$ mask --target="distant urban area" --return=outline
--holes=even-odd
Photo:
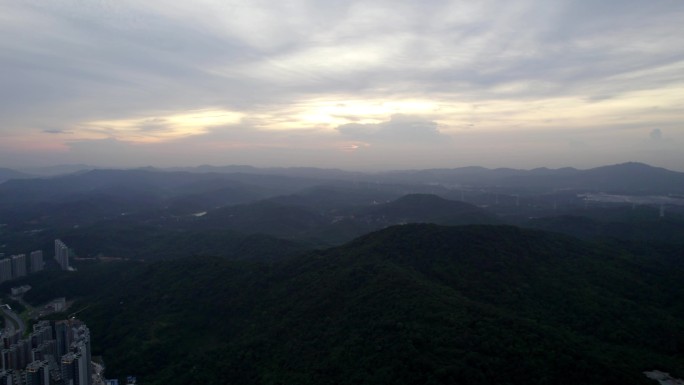
[[[0,385],[119,385],[118,380],[106,380],[103,376],[103,365],[93,362],[91,355],[90,334],[86,324],[71,315],[65,320],[42,320],[35,323],[29,333],[23,318],[16,314],[9,304],[0,305],[5,327],[0,332],[2,347],[0,354],[2,365],[0,372]],[[13,255],[0,261],[0,283],[24,277],[28,274],[40,272],[45,268],[42,249],[30,252],[28,260],[25,254]],[[34,310],[20,298],[32,288],[28,284],[10,288],[11,299],[18,301],[27,307],[29,318],[34,319],[57,312],[65,311],[68,307],[65,297],[55,299],[39,310]],[[69,271],[75,270],[69,265],[70,251],[66,244],[57,238],[54,242],[55,251],[54,258],[60,270]],[[126,384],[136,384],[135,377],[129,376]]]
[[[23,277],[30,273],[36,273],[45,269],[45,263],[42,249],[30,252],[28,260],[25,254],[21,254],[13,255],[7,258],[0,259],[0,283]],[[54,242],[55,250],[54,259],[62,270],[70,270],[69,260],[70,254],[69,248],[61,240],[57,239]],[[0,257],[4,257],[4,254],[0,254]]]
[[[79,385],[104,384],[104,380],[97,380],[93,378],[94,374],[93,366],[91,362],[90,331],[84,323],[74,318],[57,321],[40,321],[33,325],[33,330],[25,339],[23,325],[12,312],[8,305],[4,305],[2,310],[6,320],[6,326],[1,335],[3,347],[1,352],[2,366],[0,373],[0,385]]]

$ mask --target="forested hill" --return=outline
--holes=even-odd
[[[684,284],[684,257],[680,249],[667,249],[667,255],[646,248],[638,256],[618,248],[547,233],[502,226],[469,226],[403,225],[371,233],[344,246],[265,264],[206,257],[197,257],[122,267],[95,265],[69,276],[36,278],[26,298],[34,301],[57,295],[81,296],[75,307],[84,309],[79,315],[92,329],[95,352],[103,355],[110,375],[137,374],[145,384],[457,384],[650,384],[641,371],[660,369],[681,377],[684,373]]]
[[[471,204],[446,199],[430,194],[409,194],[391,202],[368,208],[360,214],[367,216],[381,217],[387,222],[405,221],[407,223],[431,223],[451,225],[468,224],[491,224],[499,222],[493,215]]]

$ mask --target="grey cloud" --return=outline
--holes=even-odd
[[[0,36],[0,142],[5,134],[17,135],[21,130],[69,132],[85,122],[155,116],[197,109],[222,108],[246,113],[276,110],[283,104],[310,99],[365,98],[433,98],[453,104],[564,98],[599,101],[629,92],[683,84],[684,37],[679,22],[684,15],[683,1],[608,0],[599,2],[562,0],[480,1],[476,2],[429,0],[418,3],[399,1],[306,1],[283,5],[255,2],[207,2],[201,7],[173,2],[100,2],[27,0],[0,2]],[[391,121],[374,125],[352,124],[338,127],[336,135],[267,133],[233,127],[169,144],[170,148],[192,154],[179,144],[195,144],[195,154],[216,139],[275,147],[280,140],[297,150],[299,144],[346,139],[407,147],[412,144],[434,144],[449,141],[435,123],[423,118],[394,116]],[[348,67],[341,60],[285,65],[279,59],[315,48],[348,47],[348,51],[368,43],[376,44],[379,51],[394,41],[385,61]],[[162,145],[151,147],[110,141],[74,143],[71,149],[86,162],[99,153],[88,148],[100,148],[116,160],[116,151],[133,153],[143,148],[161,153]],[[233,23],[219,23],[213,13],[229,13],[237,23],[252,11],[267,16],[240,33],[232,31]],[[257,74],[248,77],[235,69],[264,64],[283,75],[282,83]],[[674,124],[660,119],[652,124],[668,132],[667,140],[677,140],[679,119]],[[138,128],[143,131],[164,131],[164,122],[147,122]],[[639,122],[639,137],[646,142],[643,129],[652,123]],[[517,82],[525,86],[507,89],[503,86]],[[115,135],[104,127],[97,132]]]
[[[643,143],[643,129],[633,128],[627,131],[634,131],[633,141],[616,143],[615,134],[623,130],[617,128],[609,132],[590,128],[559,136],[558,132],[529,130],[491,132],[474,129],[460,132],[457,140],[448,141],[449,137],[432,131],[437,128],[428,119],[413,117],[397,117],[396,121],[412,121],[420,127],[419,132],[433,132],[424,136],[442,138],[447,145],[438,145],[442,141],[425,140],[415,145],[410,141],[385,143],[377,132],[390,122],[351,128],[351,136],[324,130],[284,131],[260,131],[245,125],[217,127],[206,133],[160,143],[135,143],[112,139],[70,141],[68,152],[38,154],[23,164],[40,165],[47,161],[56,164],[67,164],[86,159],[93,165],[105,167],[171,166],[209,164],[251,164],[257,166],[312,166],[364,170],[411,168],[453,167],[472,165],[496,167],[504,166],[530,168],[541,166],[556,167],[570,166],[589,167],[628,160],[636,160],[674,169],[681,169],[682,148],[673,141],[670,145],[664,140],[659,145]],[[349,142],[360,141],[359,134],[372,145],[366,147],[362,146],[355,151],[349,151]],[[7,165],[16,164],[16,156],[0,150],[0,161]],[[520,150],[511,152],[511,146]]]
[[[654,129],[650,132],[649,137],[654,141],[659,141],[663,139],[663,135],[661,130],[659,129]]]
[[[349,139],[381,144],[404,143],[418,144],[425,143],[435,144],[436,143],[446,143],[450,141],[450,137],[440,132],[437,123],[420,117],[397,114],[391,117],[391,120],[377,124],[361,124],[355,123],[347,124],[337,127],[337,131],[344,137]]]
[[[168,122],[164,119],[160,118],[151,118],[153,119],[148,119],[144,121],[136,127],[139,131],[144,132],[150,133],[155,132],[162,132],[170,129]]]
[[[51,134],[70,134],[73,132],[59,129],[45,129],[41,132]]]
[[[209,164],[221,165],[234,164],[247,164],[264,167],[269,166],[299,166],[338,167],[355,170],[374,170],[398,168],[433,167],[437,165],[431,157],[437,154],[445,159],[452,155],[447,146],[388,146],[374,145],[361,151],[345,151],[344,146],[346,142],[331,142],[329,133],[312,131],[300,133],[290,133],[282,132],[274,133],[254,130],[245,126],[216,128],[207,134],[194,136],[163,143],[136,144],[115,139],[87,140],[69,143],[69,152],[59,158],[59,163],[69,163],[79,159],[91,159],[90,164],[103,167],[115,165],[119,167],[168,166]]]
[[[141,11],[124,10],[119,18],[112,20],[106,10],[91,9],[87,12],[81,12],[81,5],[67,1],[51,3],[37,2],[13,3],[11,7],[15,7],[30,16],[24,22],[0,27],[0,31],[7,39],[0,40],[0,82],[4,91],[0,94],[0,115],[5,126],[23,120],[28,115],[40,115],[47,121],[71,124],[86,120],[119,118],[151,111],[202,108],[209,106],[246,103],[259,87],[244,79],[232,79],[208,73],[203,66],[215,64],[228,65],[251,55],[248,48],[228,37],[209,33],[193,24],[158,16],[147,15]],[[138,22],[123,22],[129,18]]]
[[[588,143],[587,143],[584,141],[575,139],[571,139],[568,141],[568,145],[573,148],[581,149],[589,147]]]
[[[593,99],[594,95],[616,94],[631,90],[649,89],[670,82],[682,80],[681,71],[673,70],[629,81],[613,78],[618,75],[684,61],[684,38],[676,32],[679,24],[673,21],[684,16],[684,4],[658,1],[653,4],[631,1],[624,6],[621,2],[608,1],[606,5],[589,5],[585,2],[556,1],[545,3],[527,1],[494,5],[490,3],[490,16],[474,20],[468,30],[455,28],[431,31],[429,27],[419,36],[421,44],[412,47],[413,55],[407,52],[408,68],[398,69],[386,68],[378,75],[382,82],[394,77],[415,82],[427,92],[442,92],[461,93],[472,99],[496,97],[535,98],[550,96],[577,95]],[[510,82],[523,82],[530,86],[516,92],[500,95],[496,87]],[[440,57],[451,64],[442,68],[421,67],[419,62],[427,63]],[[638,47],[649,49],[646,56]],[[398,76],[403,69],[405,76]],[[444,42],[436,46],[432,42]]]
[[[313,134],[271,133],[254,130],[248,127],[237,126],[217,128],[205,134],[192,136],[163,143],[152,143],[138,144],[110,138],[106,139],[77,141],[69,143],[69,153],[63,156],[62,163],[85,158],[93,160],[91,164],[102,166],[116,165],[130,167],[136,167],[149,165],[160,166],[172,166],[210,164],[222,165],[233,164],[249,164],[257,166],[271,166],[275,165],[298,166],[311,165],[313,160],[319,160],[315,165],[331,167],[340,163],[342,152],[320,141],[320,135]]]
[[[4,123],[20,120],[22,116],[38,109],[46,118],[70,123],[84,118],[114,118],[147,111],[220,106],[249,109],[310,94],[352,92],[362,97],[379,89],[416,94],[438,92],[476,100],[499,95],[495,87],[514,81],[528,82],[530,86],[505,97],[537,97],[579,93],[591,98],[597,91],[596,79],[683,59],[684,39],[674,24],[664,23],[657,28],[636,28],[646,23],[638,18],[645,13],[651,21],[668,14],[681,16],[684,6],[662,1],[650,2],[647,7],[635,1],[588,5],[584,2],[561,1],[551,2],[526,1],[504,4],[488,0],[476,6],[472,19],[458,23],[440,19],[455,2],[429,1],[416,6],[409,3],[381,2],[363,3],[365,7],[382,6],[389,13],[387,18],[350,19],[361,3],[341,2],[323,6],[304,2],[299,11],[263,8],[261,12],[288,12],[288,21],[271,33],[282,43],[270,48],[257,47],[235,35],[224,33],[210,23],[198,24],[193,17],[184,18],[154,11],[171,4],[130,6],[101,3],[27,1],[11,4],[31,17],[0,32],[13,37],[0,42],[0,80],[4,86],[0,110]],[[408,41],[380,67],[354,68],[350,73],[334,74],[326,68],[272,67],[274,71],[282,71],[289,82],[282,84],[231,74],[232,66],[277,63],[279,55],[294,53],[313,47],[332,47],[341,43],[352,45],[400,35]],[[625,43],[636,33],[665,47],[643,56],[622,52],[616,47],[593,47],[583,41],[591,41],[596,28],[618,34]],[[600,83],[601,94],[648,87],[648,79]],[[249,4],[216,7],[219,11],[240,14]],[[71,107],[75,102],[83,107],[74,118]],[[672,73],[661,76],[660,82],[672,81]],[[213,68],[227,68],[226,73],[215,73]],[[344,62],[335,62],[335,68],[344,67]],[[443,63],[433,68],[431,62]],[[42,26],[48,20],[49,30]]]

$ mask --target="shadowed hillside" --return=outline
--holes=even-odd
[[[232,262],[223,258],[195,257],[138,266],[100,284],[93,276],[105,271],[80,272],[63,279],[83,281],[83,289],[44,279],[37,280],[26,298],[34,300],[60,294],[61,287],[71,287],[69,295],[83,298],[75,307],[86,307],[80,315],[92,329],[97,352],[103,354],[111,375],[136,374],[148,384],[220,384],[227,383],[296,384],[418,383],[511,384],[648,384],[641,371],[657,368],[684,374],[684,309],[680,303],[684,290],[678,283],[684,271],[684,260],[652,250],[647,254],[631,254],[612,245],[582,242],[568,237],[510,227],[477,226],[443,227],[432,225],[404,225],[379,231],[337,248],[267,264]]]
[[[405,223],[431,223],[448,225],[493,223],[498,222],[492,215],[468,203],[447,200],[435,195],[425,194],[410,194],[388,203],[367,209],[362,214],[385,220],[388,224]]]

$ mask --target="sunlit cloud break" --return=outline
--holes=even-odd
[[[126,141],[143,142],[158,142],[207,133],[213,127],[233,125],[239,123],[245,114],[235,112],[218,110],[199,110],[183,113],[141,118],[86,122],[80,126],[81,139],[87,138],[100,139],[110,137]]]

